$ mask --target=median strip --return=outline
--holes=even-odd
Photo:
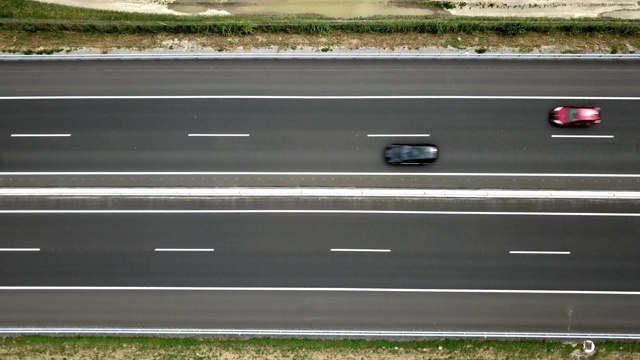
[[[360,188],[0,188],[0,197],[18,196],[25,197],[31,196],[62,197],[84,196],[103,197],[135,197],[139,196],[150,197],[294,197],[330,197],[353,198],[449,198],[542,199],[613,199],[636,200],[640,199],[640,191],[595,191],[535,190],[469,190],[447,189],[382,189]]]

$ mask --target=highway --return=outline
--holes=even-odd
[[[353,100],[207,99],[201,100],[163,99],[159,100],[38,100],[2,102],[5,126],[0,133],[3,171],[125,171],[132,172],[177,171],[221,171],[230,172],[251,171],[326,172],[425,171],[423,168],[391,169],[384,164],[382,153],[385,146],[393,141],[430,142],[440,145],[441,160],[426,170],[433,172],[457,172],[622,173],[631,173],[640,168],[640,129],[633,114],[640,113],[640,101],[599,101],[605,119],[599,126],[587,129],[557,129],[547,122],[549,110],[566,102],[555,100],[471,100],[457,99],[435,100]],[[558,138],[553,135],[612,136],[608,138]],[[68,134],[68,136],[34,137],[45,134]],[[396,134],[428,136],[392,136]]]
[[[144,327],[230,329],[304,329],[440,331],[483,331],[640,334],[639,204],[636,200],[611,200],[317,199],[33,198],[4,197],[0,201],[0,333],[7,327]],[[640,86],[640,70],[635,62],[614,61],[242,61],[0,62],[0,114],[0,187],[127,186],[253,187],[314,186],[476,189],[640,190]],[[440,160],[427,167],[396,168],[385,165],[381,155],[385,145],[394,142],[429,142],[440,146]],[[603,123],[587,129],[556,128],[548,123],[548,111],[559,105],[600,105]]]
[[[441,186],[442,180],[421,180],[409,175],[410,181],[375,178],[375,173],[462,173],[463,183],[453,187],[478,186],[464,174],[511,173],[559,174],[635,174],[639,168],[640,129],[633,115],[639,113],[640,73],[633,62],[481,61],[259,61],[246,61],[142,62],[95,62],[3,63],[0,90],[4,126],[0,134],[0,161],[3,186],[18,186],[28,178],[13,176],[38,175],[36,180],[61,185],[60,179],[51,175],[42,181],[43,172],[87,176],[85,185],[94,185],[101,180],[91,177],[93,173],[137,176],[133,181],[157,181],[157,176],[139,177],[141,173],[173,175],[219,175],[199,182],[197,178],[182,179],[183,185],[199,186],[203,182],[252,186],[345,186],[357,184],[331,174],[347,173],[354,177],[368,172],[367,179],[355,179],[358,186]],[[381,154],[386,143],[399,142],[433,142],[441,147],[441,160],[427,168],[392,168],[385,166]],[[558,129],[547,123],[548,110],[566,104],[596,104],[603,108],[603,123],[590,129]],[[547,187],[551,181],[524,179],[508,184],[496,178],[481,182],[484,187]],[[606,176],[596,185],[589,179],[568,183],[566,178],[556,187],[596,187],[612,178]],[[103,178],[102,185],[119,185],[123,178]],[[626,189],[638,187],[637,178],[622,185]],[[300,179],[299,172],[319,175],[313,179]],[[293,96],[317,96],[312,99],[289,98]],[[166,185],[176,185],[176,181],[167,179]],[[76,177],[61,180],[78,182]],[[587,99],[565,99],[578,96]],[[444,181],[460,181],[454,177]]]
[[[292,199],[221,200],[191,199],[12,199],[5,199],[0,220],[2,227],[0,322],[1,326],[78,327],[125,327],[387,330],[424,331],[496,331],[638,333],[638,240],[640,217],[637,201],[453,200],[408,200]]]
[[[627,291],[637,290],[640,266],[637,262],[640,247],[636,241],[640,216],[588,216],[556,214],[552,216],[495,214],[486,211],[474,214],[454,210],[446,213],[430,210],[425,213],[403,214],[394,209],[384,213],[369,213],[351,209],[346,213],[331,209],[318,213],[304,213],[317,208],[312,201],[303,209],[284,214],[270,208],[254,214],[249,210],[217,210],[213,213],[159,213],[59,214],[3,214],[1,220],[4,237],[1,248],[38,248],[39,252],[0,252],[2,262],[10,271],[0,275],[0,283],[13,286],[110,286],[186,286],[400,288],[455,288]],[[160,251],[156,249],[212,249],[216,251]],[[373,252],[336,251],[336,249],[365,249]],[[517,254],[518,251],[542,251],[544,254]],[[615,229],[634,230],[620,233]]]

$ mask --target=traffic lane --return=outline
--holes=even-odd
[[[431,134],[418,140],[432,142],[441,146],[441,161],[428,168],[444,172],[488,172],[533,171],[548,172],[570,168],[585,172],[627,172],[629,168],[638,168],[638,160],[633,155],[640,145],[635,130],[637,126],[624,114],[640,104],[635,102],[611,102],[609,109],[611,120],[591,129],[559,129],[550,125],[546,117],[551,104],[541,105],[539,101],[508,102],[445,100],[417,101],[413,100],[373,101],[272,101],[258,100],[249,106],[238,101],[215,101],[219,106],[210,109],[215,121],[203,114],[184,114],[181,109],[194,107],[183,104],[174,109],[165,102],[142,102],[152,109],[150,114],[135,116],[140,110],[140,103],[125,101],[106,107],[109,102],[94,102],[88,111],[97,113],[96,119],[88,121],[67,104],[49,102],[56,110],[51,109],[43,113],[62,115],[64,120],[41,121],[14,108],[15,118],[2,135],[8,137],[13,132],[46,133],[71,132],[69,138],[8,138],[1,160],[7,171],[51,170],[137,171],[178,171],[182,170],[207,171],[250,171],[375,171],[383,166],[382,151],[387,143],[400,141],[415,142],[415,137],[367,137],[371,134]],[[613,139],[553,139],[552,134],[597,134],[612,134]],[[191,133],[248,134],[249,138],[195,138],[186,136]],[[108,121],[110,107],[120,109],[119,121]],[[502,104],[500,110],[514,116],[495,115],[497,104]],[[265,112],[259,117],[251,114],[250,108]],[[212,105],[206,102],[190,100],[207,108]],[[422,167],[401,171],[424,171]],[[530,115],[537,112],[537,119],[532,120]],[[460,109],[448,116],[451,109]]]
[[[0,321],[4,326],[69,327],[138,327],[234,329],[308,329],[450,331],[495,331],[639,333],[640,326],[636,320],[640,314],[640,304],[635,296],[583,295],[481,294],[426,294],[404,293],[219,291],[0,291]]]
[[[636,149],[639,143],[635,137],[623,135],[612,139],[559,139],[518,135],[497,137],[488,134],[480,140],[477,133],[466,132],[431,136],[417,141],[433,143],[439,146],[439,158],[436,163],[422,167],[396,167],[385,164],[383,151],[390,142],[400,142],[397,138],[372,140],[335,131],[316,132],[312,134],[291,131],[282,133],[255,134],[250,137],[189,137],[183,133],[166,134],[130,135],[111,137],[76,134],[73,138],[11,139],[10,147],[0,155],[0,159],[4,172],[29,171],[54,172],[75,171],[112,172],[171,171],[238,172],[395,172],[410,173],[414,172],[495,173],[525,173],[618,174],[631,173],[640,167]],[[414,142],[414,138],[404,137],[405,142]]]
[[[640,96],[637,84],[640,80],[640,72],[637,67],[637,61],[603,60],[531,61],[483,60],[254,60],[239,60],[93,61],[3,62],[0,66],[0,96],[59,95],[198,95],[209,94],[230,95],[441,95],[445,94],[466,95],[539,95],[574,96]]]
[[[153,286],[257,286],[500,289],[610,290],[637,291],[640,283],[636,275],[640,269],[637,259],[640,248],[636,240],[640,234],[640,219],[636,217],[535,216],[424,214],[419,215],[363,214],[235,214],[6,214],[2,216],[2,248],[41,248],[39,253],[0,253],[2,268],[0,283],[4,285]],[[555,251],[570,252],[565,255],[512,255],[510,251]],[[215,249],[215,252],[155,252],[159,248]],[[369,249],[390,250],[385,253],[332,252],[331,249]]]
[[[346,98],[290,99],[283,98],[263,99],[176,99],[29,100],[0,100],[7,128],[2,128],[2,134],[38,132],[53,133],[97,132],[112,135],[130,132],[156,131],[206,133],[210,132],[231,133],[261,133],[267,131],[316,131],[339,130],[353,134],[413,134],[431,134],[458,131],[503,131],[540,132],[550,135],[559,131],[572,134],[613,133],[623,132],[640,136],[640,127],[634,119],[640,111],[640,101],[614,100],[501,99],[493,98],[471,99],[458,98],[440,99],[379,99],[375,98],[353,99]],[[579,106],[590,105],[602,107],[602,124],[588,128],[554,127],[549,120],[549,112],[557,106]]]

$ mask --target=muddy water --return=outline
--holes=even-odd
[[[168,7],[175,11],[188,14],[196,14],[203,13],[209,10],[224,10],[232,14],[282,14],[289,15],[312,14],[336,18],[349,18],[379,16],[408,15],[420,16],[425,15],[433,15],[433,11],[427,9],[398,7],[387,4],[388,0],[177,0]],[[605,17],[623,19],[640,19],[640,10],[630,9],[602,13],[600,16]],[[472,16],[482,16],[482,9],[477,9],[477,13]],[[591,16],[598,16],[597,12]]]
[[[388,6],[386,0],[260,0],[238,1],[234,0],[229,4],[220,1],[196,0],[178,0],[168,7],[175,11],[193,14],[201,13],[210,9],[225,10],[233,14],[284,14],[288,15],[301,14],[313,14],[337,18],[343,18],[366,17],[382,15],[430,15],[434,13],[430,10]]]
[[[621,19],[640,19],[640,10],[618,10],[620,11],[615,11],[602,14],[601,16],[605,17]]]

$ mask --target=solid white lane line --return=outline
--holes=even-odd
[[[555,138],[586,138],[603,139],[607,139],[614,138],[614,135],[553,135],[550,137]]]
[[[570,255],[570,251],[511,251],[508,253],[513,254],[522,254],[551,255]]]
[[[389,249],[341,249],[337,248],[335,249],[331,249],[331,252],[382,252],[387,253],[392,251]]]
[[[368,134],[367,137],[428,137],[431,135],[429,134]]]
[[[83,196],[106,197],[141,196],[154,197],[308,197],[372,198],[445,198],[520,199],[616,199],[623,200],[640,199],[640,191],[591,191],[579,190],[575,191],[553,190],[482,190],[436,189],[405,189],[389,188],[381,189],[359,188],[213,188],[4,188],[0,188],[0,196]]]
[[[467,293],[486,294],[540,294],[563,295],[625,295],[640,296],[640,291],[613,291],[569,290],[526,290],[504,289],[435,289],[413,288],[341,288],[319,287],[184,287],[134,286],[0,286],[0,291],[21,291],[25,290],[48,291],[226,291],[295,292],[354,292],[377,293],[458,293],[463,294]]]
[[[11,137],[69,137],[72,135],[70,134],[11,134]]]
[[[403,211],[381,210],[0,210],[0,214],[270,214],[352,214],[375,215],[468,215],[491,216],[572,216],[595,217],[640,217],[640,213],[590,213],[568,212],[491,212],[469,211]]]
[[[583,174],[575,173],[461,173],[451,172],[447,173],[407,172],[284,172],[280,171],[262,172],[253,171],[245,172],[138,172],[129,172],[123,171],[109,172],[97,171],[99,172],[76,171],[70,172],[0,172],[0,176],[78,176],[82,175],[87,176],[155,176],[159,175],[168,176],[183,176],[187,175],[202,176],[212,175],[225,176],[336,176],[394,176],[398,177],[415,176],[426,176],[443,177],[452,176],[487,177],[589,177],[603,178],[605,177],[616,178],[640,178],[640,174],[608,174],[604,173],[600,174],[587,173]]]
[[[211,133],[211,134],[198,133],[194,133],[192,134],[188,134],[189,137],[248,137],[251,135],[249,134],[224,134],[220,133],[216,134]]]
[[[0,334],[55,334],[94,335],[98,334],[107,335],[182,335],[195,335],[258,336],[262,337],[277,336],[310,336],[343,337],[348,336],[352,337],[415,338],[467,338],[496,339],[514,338],[519,339],[525,338],[532,339],[568,339],[636,340],[640,340],[640,333],[582,333],[540,332],[496,332],[474,331],[424,331],[402,330],[329,330],[316,329],[312,330],[261,329],[227,329],[205,328],[129,328],[67,327],[1,327]]]
[[[98,100],[157,99],[261,99],[284,100],[383,100],[406,99],[410,100],[437,99],[466,99],[473,100],[477,99],[514,100],[590,100],[635,101],[640,100],[640,97],[618,97],[596,96],[502,96],[499,95],[495,96],[490,95],[484,96],[462,95],[420,95],[398,96],[313,96],[289,96],[253,95],[181,95],[141,96],[93,96],[88,96],[9,96],[0,97],[0,100]]]
[[[0,248],[0,252],[35,252],[40,251],[40,248]]]
[[[211,248],[156,248],[155,251],[158,252],[212,252],[215,250]]]

